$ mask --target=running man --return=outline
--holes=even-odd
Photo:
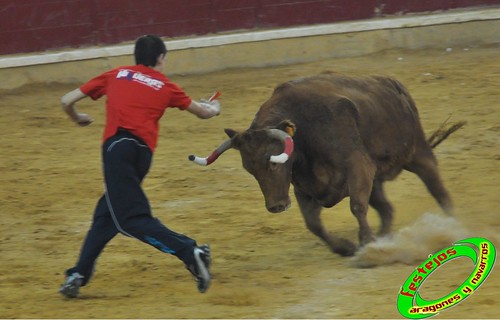
[[[140,184],[149,170],[158,139],[159,121],[167,108],[172,107],[187,111],[202,119],[207,119],[220,114],[220,103],[216,100],[195,102],[176,84],[170,81],[163,73],[167,49],[164,43],[158,36],[146,35],[136,39],[134,53],[136,65],[115,68],[96,77],[60,98],[62,107],[72,120],[80,126],[90,125],[94,120],[87,114],[78,112],[75,106],[76,102],[86,97],[96,100],[106,95],[106,122],[103,137],[102,152],[103,170],[105,189],[95,208],[92,224],[86,236],[76,265],[66,271],[66,279],[59,291],[66,298],[76,298],[79,294],[80,287],[85,286],[92,276],[96,260],[108,242],[119,233],[135,238],[164,252],[174,255],[182,261],[195,278],[199,292],[203,293],[208,289],[211,281],[210,266],[210,249],[208,245],[198,245],[195,240],[170,230],[152,215],[150,204]]]

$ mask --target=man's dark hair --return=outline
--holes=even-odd
[[[152,67],[156,66],[157,62],[157,58],[162,54],[167,54],[167,49],[162,39],[157,36],[153,35],[145,35],[140,37],[136,41],[135,46],[134,53],[136,64],[141,64],[147,66]]]

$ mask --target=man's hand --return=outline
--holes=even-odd
[[[212,117],[216,116],[220,114],[221,107],[219,102],[216,100],[209,101],[201,99],[199,103],[193,100],[191,104],[188,108],[187,111],[188,111],[203,119],[208,119]]]
[[[75,121],[78,125],[83,127],[86,126],[90,125],[93,121],[93,120],[88,114],[82,113],[77,113],[77,117],[75,120]]]
[[[219,101],[217,100],[212,100],[206,103],[208,106],[208,107],[214,111],[216,116],[218,116],[220,113],[221,109],[221,105]]]
[[[64,111],[70,118],[72,120],[80,126],[87,126],[91,124],[94,120],[87,114],[78,112],[75,107],[75,103],[80,100],[87,96],[78,88],[71,91],[64,95],[61,99],[61,106]]]

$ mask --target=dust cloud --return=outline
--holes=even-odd
[[[424,261],[428,256],[446,247],[451,246],[454,242],[465,238],[470,237],[470,232],[454,217],[431,213],[425,213],[416,221],[411,225],[401,229],[389,236],[382,237],[360,249],[352,259],[353,266],[361,268],[365,268],[396,263],[412,264],[416,262]]]

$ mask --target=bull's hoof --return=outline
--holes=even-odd
[[[331,248],[333,252],[345,257],[349,256],[353,256],[356,252],[357,250],[357,246],[352,242],[346,239],[337,239],[335,243]]]
[[[377,237],[383,237],[391,235],[391,231],[390,229],[386,229],[380,228],[377,233]]]
[[[373,235],[369,235],[369,236],[364,237],[361,239],[360,240],[360,246],[362,247],[370,243],[375,241],[376,240],[374,236]]]

